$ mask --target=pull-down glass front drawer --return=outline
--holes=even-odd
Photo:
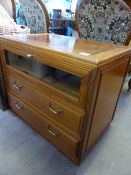
[[[81,81],[81,77],[77,76],[72,74],[47,65],[36,61],[34,60],[33,59],[31,55],[27,55],[27,57],[24,57],[8,51],[5,51],[5,55],[7,64],[18,70],[23,72],[28,75],[33,77],[61,91],[78,99],[79,99],[79,94]]]

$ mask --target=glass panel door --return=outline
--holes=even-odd
[[[37,79],[44,83],[49,85],[63,92],[76,98],[79,98],[79,94],[80,88],[81,78],[77,76],[72,74],[55,68],[39,62],[35,61],[31,58],[27,58],[7,51],[5,51],[6,61],[7,59],[7,64],[20,71],[24,72],[24,73]]]

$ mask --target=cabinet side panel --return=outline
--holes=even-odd
[[[124,60],[126,61],[120,63],[105,70],[101,72],[101,80],[100,82],[98,94],[95,108],[92,122],[90,130],[90,133],[88,143],[86,149],[87,152],[94,144],[98,139],[112,120],[113,116],[116,106],[119,96],[127,68],[128,60]]]
[[[0,53],[0,109],[5,110],[8,108],[7,102],[7,98],[6,93],[5,84],[3,72],[2,67],[2,57],[3,59],[1,52]]]

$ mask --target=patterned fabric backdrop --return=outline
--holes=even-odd
[[[46,24],[46,20],[44,12],[42,8],[38,2],[36,1],[38,0],[19,0],[20,2],[20,11],[21,9],[23,13],[26,21],[27,26],[29,27],[31,31],[29,32],[34,33],[40,33],[47,32]]]
[[[78,25],[80,36],[81,38],[98,40],[103,41],[104,41],[116,44],[125,44],[128,35],[131,30],[131,12],[127,5],[123,2],[120,0],[85,0],[80,4],[76,6],[79,6]]]

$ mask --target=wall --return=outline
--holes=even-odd
[[[65,0],[55,0],[55,2],[54,4],[54,0],[47,0],[49,1],[45,3],[46,7],[48,11],[49,14],[51,12],[52,14],[52,9],[61,9],[62,10],[62,14],[64,17],[66,9],[70,9],[71,5],[71,3]],[[43,1],[44,3],[44,0]]]
[[[72,12],[75,12],[76,8],[77,0],[72,0],[71,9]]]

